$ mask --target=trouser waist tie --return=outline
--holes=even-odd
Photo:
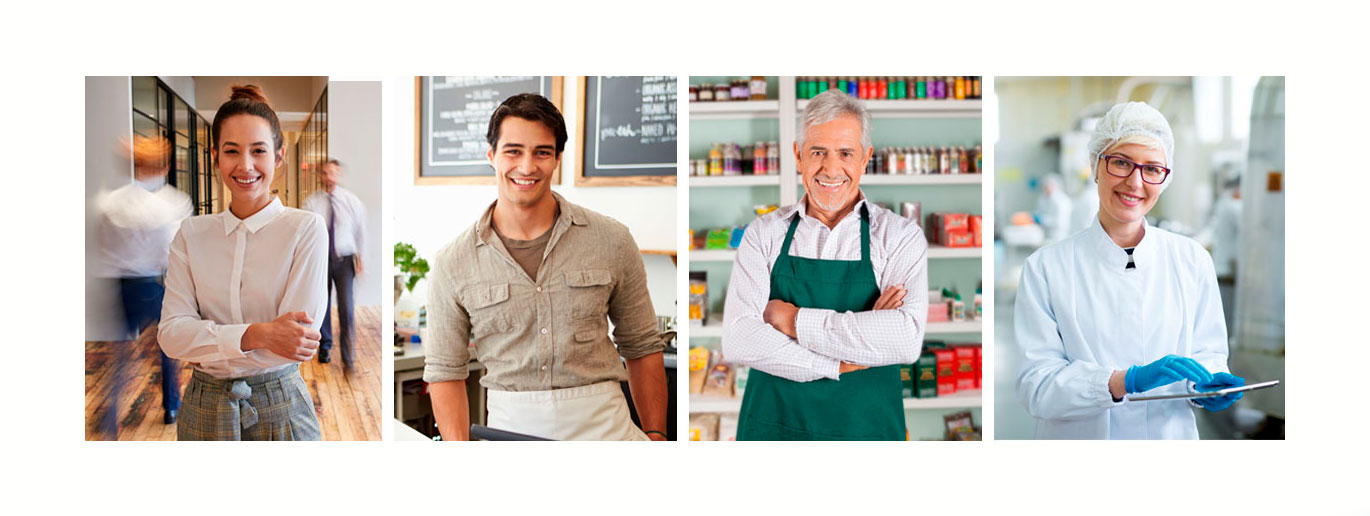
[[[228,390],[228,396],[236,402],[239,414],[239,421],[242,429],[246,430],[257,424],[258,420],[258,413],[251,403],[250,398],[252,394],[252,390],[245,380],[233,380]]]

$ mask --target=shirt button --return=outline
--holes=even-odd
[[[542,328],[541,331],[541,333],[545,335],[546,333],[547,335],[548,331],[546,328]]]
[[[545,371],[546,369],[547,371],[547,366],[543,365],[545,366],[541,366],[541,370]]]
[[[543,289],[539,286],[537,286],[535,290],[540,293],[542,290]]]

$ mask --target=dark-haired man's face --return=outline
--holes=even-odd
[[[500,202],[509,202],[522,207],[534,206],[548,197],[552,175],[561,161],[556,151],[556,140],[553,131],[541,122],[510,116],[502,120],[496,147],[489,150],[487,156],[496,172]]]

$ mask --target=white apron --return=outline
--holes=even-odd
[[[486,427],[556,440],[635,440],[646,441],[650,439],[632,421],[628,406],[618,381],[608,381],[585,386],[541,391],[511,391],[487,390],[488,419]]]

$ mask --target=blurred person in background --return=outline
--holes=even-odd
[[[354,194],[339,185],[342,175],[342,165],[337,159],[330,159],[321,168],[321,179],[324,189],[313,193],[304,203],[304,208],[322,216],[327,223],[330,290],[321,327],[321,338],[317,358],[320,363],[330,363],[330,350],[334,341],[331,321],[331,291],[337,291],[342,361],[346,370],[351,370],[354,362],[353,345],[353,285],[355,277],[363,273],[361,257],[365,233],[366,211],[362,201]]]
[[[1036,213],[1045,235],[1045,243],[1057,242],[1064,239],[1073,232],[1071,225],[1072,201],[1064,191],[1061,175],[1053,173],[1048,173],[1041,179],[1042,193],[1036,208]]]
[[[1128,402],[1127,393],[1170,394],[1192,389],[1207,391],[1246,384],[1243,378],[1229,374],[1227,336],[1212,258],[1196,241],[1147,224],[1145,217],[1172,179],[1174,136],[1164,115],[1144,103],[1132,102],[1114,106],[1097,126],[1089,143],[1100,202],[1096,225],[1033,253],[1024,265],[1014,313],[1015,334],[1025,359],[1016,382],[1019,398],[1036,421],[1036,437],[1050,439],[1197,439],[1198,432],[1192,406],[1214,411],[1228,409],[1242,393],[1208,398]]]
[[[1241,240],[1240,229],[1242,216],[1241,185],[1240,175],[1234,174],[1225,182],[1223,191],[1215,203],[1212,222],[1212,234],[1211,251],[1228,329],[1232,328],[1235,322],[1235,302],[1238,261],[1241,251]]]
[[[1070,228],[1067,232],[1067,236],[1086,229],[1097,223],[1100,201],[1097,188],[1090,187],[1086,184],[1072,201]]]
[[[299,371],[299,363],[312,359],[319,347],[319,326],[327,298],[328,232],[324,219],[316,214],[283,206],[269,189],[276,169],[284,163],[284,144],[279,118],[256,86],[233,86],[230,100],[219,107],[212,124],[212,162],[232,198],[225,212],[185,219],[172,242],[158,340],[168,356],[194,363],[195,371],[186,389],[177,429],[178,440],[318,440],[321,435],[312,399]]]
[[[858,185],[873,153],[868,112],[863,104],[836,89],[813,97],[802,114],[794,150],[806,195],[797,203],[762,216],[748,225],[737,253],[727,293],[722,345],[726,359],[751,368],[739,415],[737,440],[903,440],[907,438],[899,365],[915,362],[921,352],[927,317],[927,243],[918,223],[868,201]]]
[[[133,181],[129,184],[98,196],[95,208],[99,211],[96,255],[97,275],[118,280],[126,334],[137,340],[143,329],[159,322],[164,291],[163,276],[167,271],[169,246],[180,222],[192,214],[193,208],[189,196],[167,183],[169,146],[165,139],[138,136],[121,147],[125,153],[131,152],[134,171]],[[177,363],[159,350],[161,357],[161,377],[163,420],[166,424],[175,423],[180,405],[179,367]],[[113,373],[116,379],[109,397],[111,403],[101,419],[100,431],[111,438],[117,437],[118,401],[122,385],[121,375],[128,357],[136,356],[136,350],[125,350],[116,354]]]

